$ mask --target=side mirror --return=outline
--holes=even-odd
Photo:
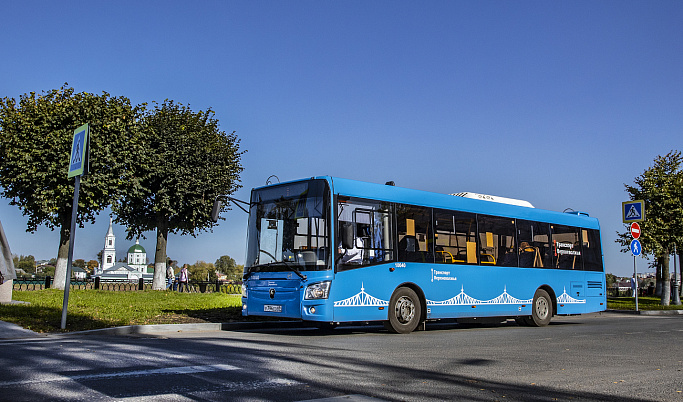
[[[211,218],[213,222],[217,222],[219,218],[220,212],[223,205],[223,202],[219,199],[217,198],[214,203],[211,215]]]
[[[346,223],[341,226],[341,238],[342,248],[347,249],[354,249],[354,240],[353,225],[350,223]]]

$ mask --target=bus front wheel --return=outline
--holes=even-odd
[[[388,320],[384,324],[389,331],[402,334],[409,333],[415,330],[419,324],[421,320],[422,309],[420,300],[417,294],[412,289],[405,287],[401,287],[395,291],[390,300],[388,308]]]

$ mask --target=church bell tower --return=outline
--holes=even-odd
[[[110,220],[108,231],[105,237],[105,243],[104,248],[102,254],[102,269],[103,271],[115,265],[116,261],[115,240],[115,235],[113,234],[112,221],[111,217]]]

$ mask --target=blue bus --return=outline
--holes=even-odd
[[[397,187],[391,182],[384,185],[325,176],[253,188],[251,194],[246,258],[243,278],[242,311],[243,316],[263,316],[289,318],[315,322],[320,326],[333,327],[340,323],[380,321],[393,333],[410,333],[424,322],[443,319],[473,320],[514,318],[521,326],[546,326],[554,315],[572,315],[606,310],[606,287],[598,220],[582,212],[563,213],[537,209],[525,202],[480,195],[434,193]]]

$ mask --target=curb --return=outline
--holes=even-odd
[[[662,315],[683,315],[683,310],[641,310],[637,311],[633,310],[605,310],[606,314],[607,313],[628,314],[635,315],[661,316]]]
[[[258,329],[270,328],[274,327],[281,328],[303,328],[309,326],[300,321],[265,321],[261,322],[241,322],[219,323],[206,323],[172,324],[135,325],[71,332],[58,335],[116,335],[120,336],[135,335],[148,335],[168,333],[191,332],[209,332]]]

